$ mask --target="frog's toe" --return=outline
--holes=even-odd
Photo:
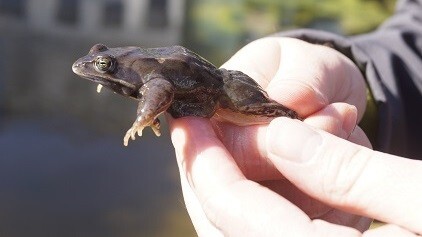
[[[126,133],[124,137],[124,145],[127,146],[129,141],[129,139],[130,139],[134,140],[135,138],[135,136],[133,134],[133,128],[130,128]]]
[[[159,128],[152,126],[151,127],[154,133],[157,137],[161,136],[161,132],[160,132]]]
[[[130,136],[127,132],[126,135],[125,135],[123,140],[124,146],[128,146],[128,144]]]
[[[157,137],[161,135],[160,128],[160,122],[158,118],[156,118],[151,125],[150,125],[153,131]]]
[[[138,120],[134,122],[132,126],[126,133],[124,137],[124,145],[127,146],[129,141],[129,139],[135,140],[136,136],[136,133],[138,136],[142,136],[142,132],[145,127],[150,126],[157,137],[161,135],[160,128],[160,123],[158,119],[156,119],[151,123],[143,123],[139,121]]]
[[[129,141],[129,139],[135,140],[137,133],[140,136],[142,136],[142,131],[144,127],[142,126],[138,126],[134,125],[127,131],[124,137],[124,145],[127,146]]]
[[[142,136],[142,132],[145,127],[146,126],[141,126],[134,128],[134,129],[132,133],[132,138],[134,141],[136,134],[141,137]]]
[[[129,129],[132,130],[130,132],[130,136],[132,140],[135,140],[136,136],[136,130],[132,128],[133,129]]]

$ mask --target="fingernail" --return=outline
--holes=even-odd
[[[344,120],[342,126],[342,128],[344,136],[343,138],[346,139],[348,138],[355,128],[356,127],[357,119],[357,109],[355,106],[351,105],[350,106],[347,112]]]
[[[302,122],[286,118],[277,118],[272,121],[268,127],[266,140],[268,153],[270,159],[283,159],[298,163],[304,163],[312,159],[318,148],[322,142],[322,138],[320,134],[309,127]]]

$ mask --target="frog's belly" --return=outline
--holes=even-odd
[[[224,109],[220,108],[218,109],[217,109],[212,118],[222,122],[229,122],[239,126],[243,126],[261,124],[266,124],[270,122],[271,120],[275,118],[276,117],[269,117],[261,115],[248,114],[234,111],[229,109]]]

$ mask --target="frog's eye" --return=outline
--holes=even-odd
[[[114,64],[113,59],[110,57],[98,57],[95,61],[95,69],[100,72],[104,73],[113,70]]]

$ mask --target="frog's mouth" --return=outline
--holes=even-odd
[[[121,94],[128,95],[130,96],[135,90],[136,92],[136,87],[124,81],[118,80],[105,80],[101,78],[95,77],[89,77],[85,76],[83,77],[93,82],[98,84],[96,90],[99,94],[104,86],[114,92]]]
[[[90,78],[85,76],[85,78],[97,84],[97,90],[96,88],[97,93],[100,93],[103,87],[106,87],[112,90],[119,87],[120,86],[116,83],[111,82],[106,80],[98,79],[100,78],[94,77]]]
[[[86,79],[98,84],[97,88],[97,92],[100,93],[103,87],[106,87],[117,93],[128,95],[132,94],[136,90],[136,86],[129,83],[123,80],[116,79],[110,78],[105,78],[99,77],[96,75],[89,75],[85,74],[81,68],[83,68],[84,64],[85,63],[82,63],[76,62],[72,67],[73,72],[79,76]]]

